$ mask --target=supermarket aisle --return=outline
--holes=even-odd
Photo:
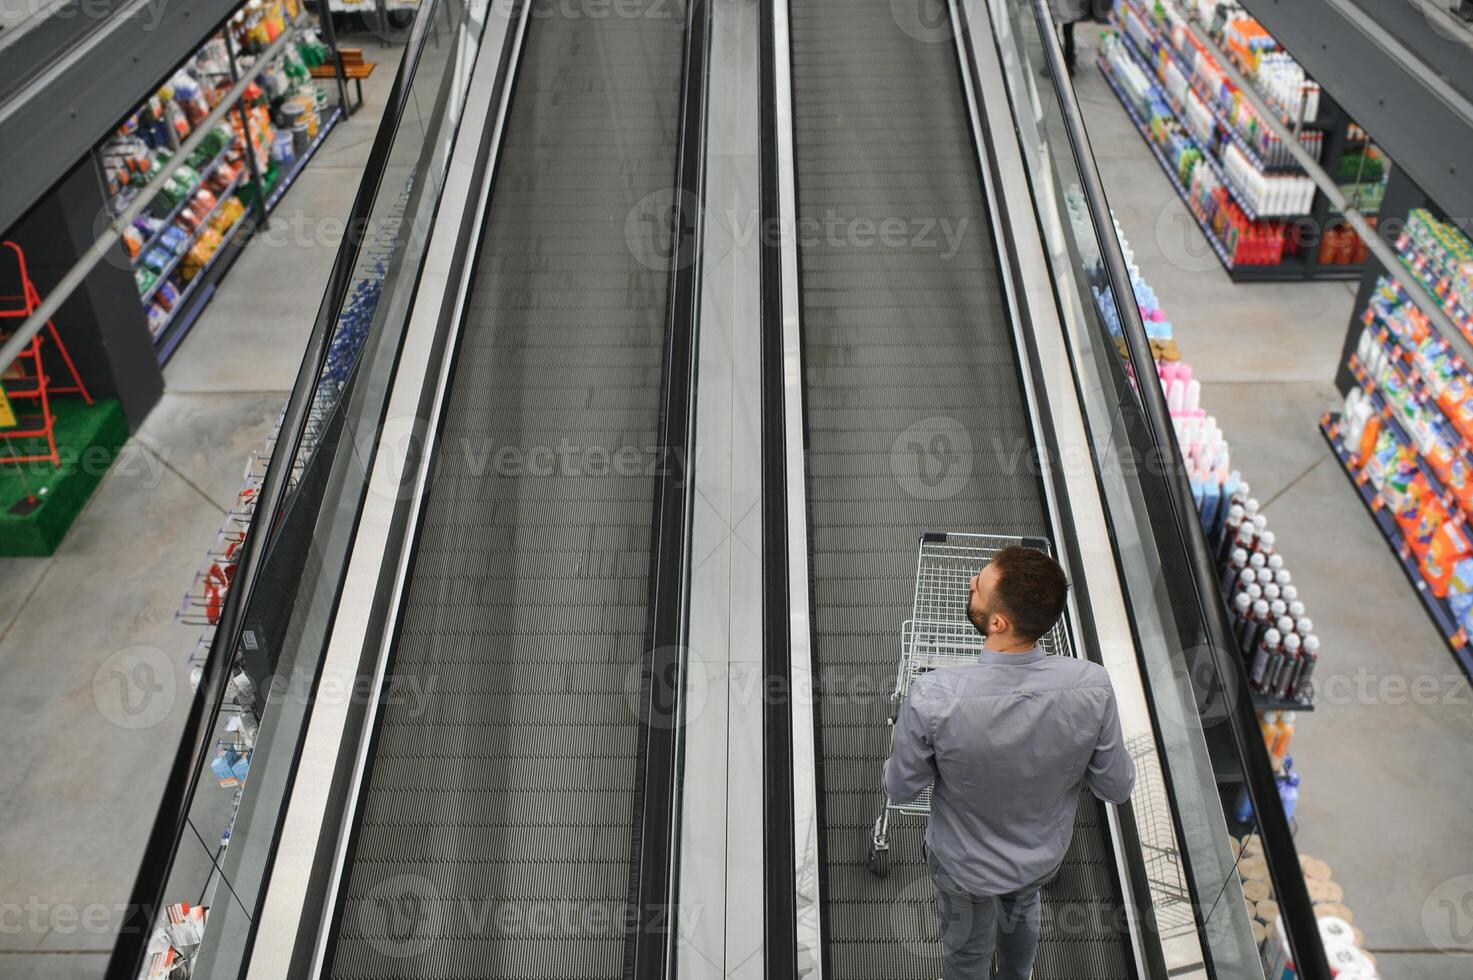
[[[1262,503],[1322,642],[1316,711],[1300,715],[1292,753],[1303,780],[1297,817],[1299,850],[1328,861],[1386,979],[1468,977],[1473,958],[1442,955],[1432,948],[1422,924],[1425,905],[1440,882],[1473,871],[1473,849],[1466,840],[1473,807],[1473,779],[1466,762],[1473,745],[1473,694],[1317,429],[1319,415],[1342,401],[1332,382],[1353,306],[1355,283],[1231,284],[1196,226],[1094,65],[1098,27],[1080,25],[1080,67],[1075,84],[1110,202],[1135,252],[1142,274],[1160,296],[1182,350],[1203,383],[1202,404],[1219,419],[1234,459]]]
[[[130,441],[53,558],[0,559],[0,743],[6,746],[7,764],[0,773],[0,913],[0,975],[10,979],[99,977],[137,867],[137,856],[152,822],[164,774],[178,743],[190,695],[184,664],[202,631],[176,621],[177,609],[241,484],[246,460],[266,436],[292,384],[402,49],[355,40],[379,66],[364,87],[365,108],[336,127],[274,213],[271,224],[245,249],[165,371],[166,393],[135,438]]]

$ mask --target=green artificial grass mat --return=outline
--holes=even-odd
[[[57,398],[50,403],[61,466],[43,462],[17,464],[5,462],[8,457],[47,451],[44,439],[0,440],[0,556],[44,556],[52,554],[129,437],[127,423],[116,400],[99,400],[91,406],[76,398]],[[18,515],[11,510],[29,494],[35,494],[42,503],[28,514]]]

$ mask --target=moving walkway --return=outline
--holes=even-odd
[[[1249,704],[1208,722],[1237,681],[1209,565],[1179,472],[1115,466],[1129,449],[1176,461],[1159,389],[1131,381],[1152,368],[1127,278],[1042,4],[1011,0],[911,4],[846,0],[715,0],[583,6],[426,0],[353,214],[369,227],[393,197],[402,209],[369,335],[347,385],[325,394],[321,376],[365,241],[345,242],[293,399],[136,894],[149,905],[184,900],[211,906],[195,977],[935,977],[940,960],[917,832],[897,833],[888,877],[865,868],[886,743],[882,724],[921,531],[976,531],[1048,538],[1076,584],[1067,620],[1073,649],[1110,670],[1141,769],[1170,790],[1146,812],[1081,798],[1071,852],[1046,893],[1037,977],[1261,976],[1216,779],[1234,763],[1256,802],[1272,793]],[[200,861],[207,788],[195,785],[242,674],[262,724],[229,847]],[[1257,815],[1301,973],[1318,977],[1314,927],[1280,811]],[[136,976],[151,919],[143,912],[115,951],[110,976]]]

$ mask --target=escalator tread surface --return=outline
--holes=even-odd
[[[923,530],[1049,536],[1042,486],[1032,465],[1032,433],[952,41],[920,40],[901,29],[903,6],[881,0],[790,0],[792,71],[810,507],[822,817],[825,945],[829,976],[837,980],[898,980],[941,975],[932,892],[921,854],[921,820],[892,819],[890,876],[877,880],[864,868],[871,828],[882,804],[881,767],[889,748],[885,709],[895,676],[901,623],[910,613],[918,536]],[[1058,876],[1046,887],[1043,929],[1034,977],[1131,977],[1127,948],[1117,927],[1120,900],[1101,804],[1082,797],[1072,845]]]
[[[638,680],[647,632],[654,465],[639,465],[658,445],[668,274],[626,244],[628,217],[642,201],[669,188],[675,175],[683,19],[568,16],[548,7],[530,18],[479,256],[474,271],[392,666],[400,688],[421,695],[384,700],[344,891],[330,971],[337,978],[613,978],[622,976],[636,801]]]

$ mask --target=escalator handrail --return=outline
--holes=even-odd
[[[1047,0],[1031,0],[1067,134],[1098,241],[1105,272],[1115,302],[1134,376],[1145,381],[1136,384],[1153,449],[1161,465],[1174,523],[1188,554],[1204,628],[1214,650],[1235,651],[1237,646],[1216,588],[1208,586],[1215,580],[1214,562],[1195,506],[1164,394],[1155,380],[1157,370],[1117,236],[1072,85],[1059,83],[1067,73]],[[1299,975],[1306,980],[1329,980],[1330,975],[1313,909],[1250,697],[1228,697],[1228,722],[1238,749],[1287,937]],[[1242,693],[1251,689],[1243,659],[1234,653],[1216,658],[1218,663],[1236,671],[1235,688]]]
[[[302,444],[314,396],[324,374],[335,328],[352,286],[360,247],[389,162],[390,151],[410,98],[411,87],[439,2],[427,0],[418,9],[345,227],[355,231],[343,237],[279,428],[279,432],[240,548],[239,557],[166,782],[106,973],[107,980],[134,980],[140,974],[157,914],[161,911],[176,849],[184,831],[198,778],[213,753],[213,732],[221,708],[233,654],[240,642],[245,613],[269,548],[272,530],[278,526],[287,503],[291,472]]]

